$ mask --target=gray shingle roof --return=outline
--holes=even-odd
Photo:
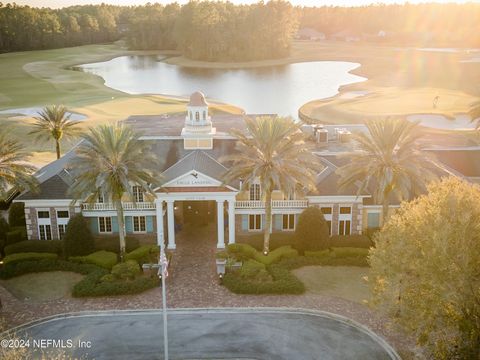
[[[38,193],[31,192],[27,192],[23,194],[16,198],[16,200],[41,200],[46,199],[50,200],[57,199],[70,199],[70,196],[68,194],[69,184],[64,180],[62,176],[58,175],[54,175],[54,176],[46,180],[39,185]]]

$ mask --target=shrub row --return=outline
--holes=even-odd
[[[287,246],[289,245],[294,246],[295,242],[295,233],[291,232],[280,232],[276,233],[272,233],[270,237],[270,250],[274,250],[280,247]],[[264,236],[262,232],[257,234],[245,235],[241,235],[237,236],[237,243],[243,244],[247,244],[253,247],[259,251],[263,251],[263,246]]]
[[[60,256],[63,252],[63,241],[59,240],[46,240],[42,241],[36,240],[26,240],[5,247],[4,251],[5,255],[9,255],[17,253],[33,252],[42,253],[55,253]]]
[[[17,263],[12,263],[3,267],[0,272],[0,278],[6,279],[34,272],[59,271],[70,271],[86,275],[83,279],[73,287],[72,295],[76,297],[105,296],[132,294],[136,294],[152,288],[158,285],[159,281],[157,277],[148,278],[146,277],[138,277],[132,281],[125,281],[121,280],[115,281],[101,281],[102,277],[109,274],[108,270],[94,265],[77,263],[62,260],[52,259],[44,259],[36,261],[25,261]]]
[[[145,263],[149,263],[156,262],[157,257],[159,253],[159,247],[156,245],[143,245],[125,255],[125,260],[135,260],[141,265]]]
[[[226,273],[222,283],[231,291],[238,294],[300,294],[306,291],[304,284],[287,269],[277,264],[273,264],[266,269],[273,279],[273,281],[258,281],[242,278],[239,271]]]
[[[261,253],[251,246],[247,244],[229,244],[228,247],[228,252],[235,256],[237,260],[242,261],[250,259],[253,259],[263,264],[268,265],[272,264],[279,261],[284,258],[299,256],[297,250],[291,248],[291,246],[284,246],[276,249],[272,251],[266,256]]]
[[[67,260],[74,262],[82,263],[87,264],[91,264],[110,270],[118,261],[118,257],[116,253],[105,251],[98,251],[93,253],[86,256],[81,256],[71,257]]]
[[[368,249],[374,245],[374,244],[370,237],[366,235],[361,235],[353,234],[351,235],[335,235],[331,236],[328,242],[328,247],[338,247],[336,248],[342,247],[361,248]]]
[[[32,261],[46,259],[57,259],[58,255],[54,253],[41,253],[31,252],[28,252],[24,253],[17,253],[6,256],[3,260],[4,267],[5,266],[11,264],[19,263],[25,261]]]
[[[290,270],[305,266],[317,265],[330,266],[368,266],[368,249],[356,248],[332,248],[323,251],[315,252],[306,252],[304,256],[292,258],[284,259],[277,264]]]

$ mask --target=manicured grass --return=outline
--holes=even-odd
[[[360,303],[370,299],[371,294],[367,283],[363,278],[368,275],[369,268],[352,266],[306,266],[292,271],[292,273],[302,281],[307,289],[307,293],[339,297],[352,301]]]
[[[73,286],[83,278],[83,275],[71,272],[57,271],[52,272],[46,272],[25,274],[8,280],[3,280],[1,284],[18,299],[36,302],[52,300],[62,298],[71,294]]]

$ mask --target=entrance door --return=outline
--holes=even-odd
[[[215,213],[216,215],[215,202],[213,201],[184,201],[183,206],[183,216],[185,224],[190,224],[196,226],[205,226],[214,221],[215,221]]]

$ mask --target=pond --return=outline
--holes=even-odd
[[[248,113],[266,114],[273,113],[297,117],[299,107],[311,100],[327,98],[337,94],[340,86],[366,80],[366,78],[349,73],[361,65],[357,63],[337,61],[318,61],[276,66],[236,69],[212,69],[185,67],[167,64],[156,56],[120,56],[109,61],[82,65],[75,68],[103,77],[107,86],[131,94],[142,94],[147,93],[186,96],[198,90],[204,92],[207,97],[240,106]]]

